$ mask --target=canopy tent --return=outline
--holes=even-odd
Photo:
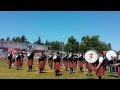
[[[10,48],[9,47],[7,52],[9,53],[12,52],[13,53],[17,53],[18,51],[14,49]]]

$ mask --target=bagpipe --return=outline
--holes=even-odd
[[[28,59],[30,57],[31,53],[29,51],[27,54]]]
[[[40,54],[38,60],[45,60],[46,59],[46,55],[44,54]]]

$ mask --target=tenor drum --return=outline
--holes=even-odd
[[[106,54],[106,58],[110,61],[112,60],[112,56],[114,58],[117,58],[117,53],[115,51],[111,50],[109,50]]]
[[[98,57],[98,55],[96,51],[94,50],[90,50],[86,52],[85,55],[85,60],[90,63],[93,63],[97,61]]]

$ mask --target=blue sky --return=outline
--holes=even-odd
[[[120,36],[120,12],[114,11],[7,11],[1,11],[0,14],[0,38],[4,38],[8,36],[12,37],[14,36],[18,36],[25,35],[28,39],[31,42],[35,41],[38,37],[39,35],[44,43],[46,40],[50,41],[57,40],[66,42],[68,37],[73,35],[76,39],[80,42],[82,36],[91,35],[89,36],[96,35],[100,35],[100,40],[104,41],[108,43],[110,42],[111,43],[114,50],[120,50],[120,40],[119,42]]]

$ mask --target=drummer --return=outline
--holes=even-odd
[[[96,74],[100,80],[103,75],[104,77],[105,71],[104,67],[103,67],[105,63],[104,60],[103,55],[101,54],[98,60],[97,66],[96,69]]]
[[[120,60],[118,60],[118,64],[119,62],[118,67],[118,77],[120,80]]]

